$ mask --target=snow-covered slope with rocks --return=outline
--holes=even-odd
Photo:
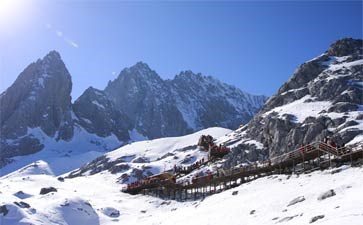
[[[174,166],[175,165],[187,167],[202,159],[207,160],[209,154],[205,151],[201,151],[197,145],[199,139],[201,135],[210,135],[217,139],[231,132],[229,129],[215,127],[206,129],[189,135],[178,137],[164,138],[147,141],[136,142],[129,144],[99,157],[76,170],[72,171],[69,175],[69,177],[74,177],[91,175],[106,171],[117,175],[119,183],[130,183],[139,180],[144,179],[145,177],[161,173],[165,171],[172,171]]]
[[[0,225],[32,224],[36,225],[47,224],[77,225],[82,224],[142,224],[179,225],[189,224],[202,225],[227,224],[231,225],[248,224],[268,225],[273,224],[311,224],[333,225],[349,224],[354,225],[360,225],[363,218],[363,196],[361,192],[361,185],[363,181],[363,167],[351,168],[346,166],[336,169],[315,172],[298,176],[294,175],[274,175],[258,179],[240,186],[211,196],[201,200],[181,202],[170,200],[163,200],[155,197],[139,195],[134,196],[120,192],[121,185],[116,183],[117,177],[105,171],[89,176],[83,176],[64,180],[48,174],[48,167],[44,163],[40,163],[37,171],[28,169],[17,171],[5,177],[0,177]],[[47,194],[40,194],[41,189],[44,193],[48,190]]]
[[[293,75],[279,90],[276,94],[269,99],[258,114],[243,128],[238,129],[225,140],[226,144],[234,148],[226,162],[224,166],[228,167],[239,164],[246,160],[258,160],[279,155],[298,148],[303,144],[308,144],[328,137],[340,146],[344,145],[363,146],[363,53],[362,40],[347,39],[339,40],[330,46],[328,50],[323,54],[303,64],[295,71]]]

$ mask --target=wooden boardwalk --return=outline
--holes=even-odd
[[[179,200],[195,199],[219,192],[231,188],[260,177],[273,174],[294,173],[298,173],[309,172],[316,169],[323,169],[336,166],[348,162],[352,163],[363,158],[363,149],[352,149],[347,147],[339,148],[335,148],[322,142],[317,142],[302,147],[295,150],[276,157],[271,158],[266,161],[249,165],[213,173],[197,178],[193,178],[191,182],[180,179],[157,179],[145,181],[141,181],[138,185],[122,189],[123,192],[133,194],[144,194]],[[208,162],[203,163],[207,164]]]

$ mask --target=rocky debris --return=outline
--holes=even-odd
[[[286,222],[291,220],[300,215],[293,215],[295,216],[291,216],[285,217],[279,220],[278,223]]]
[[[159,205],[170,205],[171,203],[171,201],[164,201]]]
[[[320,219],[324,218],[326,216],[322,215],[320,215],[312,217],[310,221],[309,222],[309,223],[313,223]]]
[[[21,201],[19,202],[15,202],[13,203],[21,208],[30,208],[30,205],[28,203]]]
[[[67,178],[71,178],[81,176],[86,172],[87,172],[91,175],[107,170],[113,174],[115,174],[129,169],[130,167],[127,163],[127,162],[131,162],[135,157],[135,155],[125,156],[119,158],[113,161],[112,161],[104,155],[101,156],[88,163],[84,165],[78,169],[71,172],[67,177]]]
[[[110,217],[115,218],[119,217],[120,215],[120,211],[114,208],[110,207],[105,207],[107,208],[103,208],[101,209],[102,213]]]
[[[289,202],[288,206],[287,204],[288,207],[294,205],[303,201],[305,201],[305,197],[304,196],[300,196],[296,198]]]
[[[6,206],[7,205],[1,205],[0,208],[0,214],[4,214],[2,215],[5,216],[7,215],[9,211]]]
[[[46,188],[41,188],[40,193],[42,195],[49,194],[47,193],[53,192],[57,192],[57,189],[53,187],[44,187]]]
[[[151,161],[147,158],[143,157],[138,157],[131,162],[133,163],[148,163]]]
[[[320,195],[319,195],[317,199],[320,200],[324,200],[328,198],[332,197],[336,195],[335,191],[332,189],[330,190],[325,192]]]
[[[64,182],[64,178],[62,177],[58,177],[57,180],[61,182]]]
[[[238,191],[234,191],[233,190],[232,195],[238,195]]]

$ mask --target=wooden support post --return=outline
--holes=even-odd
[[[293,158],[293,172],[295,175],[295,160]]]
[[[320,149],[318,149],[318,163],[319,169],[321,169],[321,165],[320,156]]]
[[[305,174],[305,152],[304,150],[302,155],[303,163],[303,170]]]

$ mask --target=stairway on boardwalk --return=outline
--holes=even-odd
[[[123,189],[124,192],[134,194],[142,193],[147,194],[152,194],[161,197],[161,193],[169,193],[165,196],[176,196],[178,192],[182,200],[183,196],[187,199],[189,192],[189,197],[194,193],[200,191],[204,193],[209,188],[209,194],[216,193],[217,186],[222,187],[225,189],[236,186],[262,176],[278,173],[280,174],[286,171],[292,172],[296,172],[296,166],[303,164],[303,172],[307,171],[312,172],[311,168],[305,168],[306,163],[310,164],[320,169],[328,167],[332,167],[333,163],[342,163],[359,159],[363,159],[363,150],[362,148],[354,150],[347,147],[339,148],[335,148],[323,142],[316,142],[299,148],[279,156],[271,158],[263,162],[256,162],[250,165],[237,168],[232,168],[221,173],[219,171],[200,177],[192,179],[192,182],[188,181],[178,182],[171,182],[171,180],[164,180],[151,185],[138,186],[132,189]],[[210,161],[206,161],[193,171],[207,164]]]

